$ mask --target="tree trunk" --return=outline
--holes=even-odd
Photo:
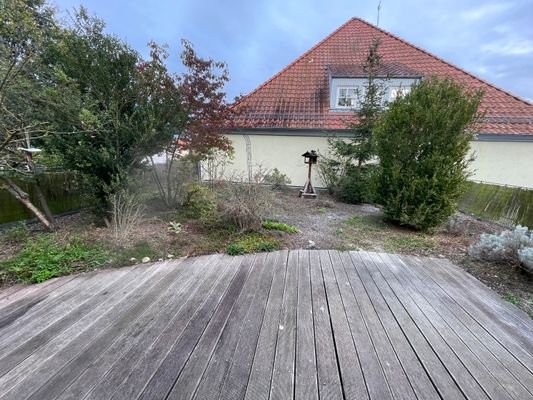
[[[25,152],[26,161],[30,171],[33,175],[35,187],[37,198],[46,217],[49,222],[54,229],[55,227],[55,219],[50,209],[47,201],[41,186],[39,178],[37,174],[37,169],[33,161],[33,157],[31,153]],[[29,133],[25,131],[26,143],[27,147],[31,149],[31,139]]]
[[[25,155],[28,166],[33,175],[36,192],[37,197],[47,219],[51,224],[53,226],[55,226],[55,219],[50,209],[47,201],[43,191],[42,192],[40,181],[37,175],[37,170],[33,161],[31,154],[26,152]],[[27,144],[30,148],[30,139],[28,135],[27,140]]]
[[[35,186],[36,194],[42,209],[47,219],[51,224],[54,228],[56,224],[55,218],[52,213],[50,209],[47,201],[43,191],[42,191],[39,180],[36,178],[35,182]]]
[[[29,195],[25,192],[9,178],[0,178],[4,183],[1,188],[4,188],[16,198],[20,202],[32,212],[38,219],[48,230],[53,231],[53,227],[51,223],[47,219],[43,213],[35,206],[31,202],[29,199]]]

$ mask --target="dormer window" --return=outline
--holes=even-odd
[[[363,65],[328,65],[330,100],[330,110],[337,111],[357,110],[360,106],[360,102],[364,97],[365,86],[368,85],[368,74]],[[382,100],[384,104],[391,102],[400,96],[403,96],[410,92],[411,86],[417,82],[422,78],[421,74],[399,63],[388,63],[386,64],[381,64],[376,72],[375,77],[383,87],[384,91]]]
[[[336,104],[337,108],[347,108],[352,109],[356,107],[357,99],[357,89],[354,87],[338,87],[337,92],[337,99]]]
[[[397,99],[398,97],[402,97],[409,93],[411,91],[411,87],[407,86],[394,86],[390,87],[389,97],[389,101],[393,101]]]

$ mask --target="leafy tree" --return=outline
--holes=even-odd
[[[397,99],[379,121],[375,130],[376,147],[380,162],[380,169],[377,181],[378,202],[383,205],[385,215],[394,222],[424,230],[435,227],[453,213],[465,182],[469,174],[467,168],[471,160],[468,156],[469,144],[473,137],[472,127],[479,119],[478,109],[482,96],[480,91],[468,91],[459,84],[449,79],[429,78],[414,86],[410,93]]]
[[[175,85],[181,96],[175,104],[181,112],[182,117],[174,138],[165,149],[167,160],[164,171],[160,172],[156,169],[152,158],[152,171],[162,199],[168,207],[176,206],[179,188],[183,183],[174,165],[178,159],[182,159],[185,163],[193,163],[211,155],[213,151],[229,152],[231,148],[230,141],[221,134],[230,127],[231,116],[234,112],[226,102],[224,88],[229,79],[228,69],[225,63],[199,57],[190,42],[183,39],[182,43],[184,47],[181,57],[182,62],[186,69],[185,74],[175,77]],[[184,154],[188,155],[184,161]]]
[[[61,42],[49,52],[48,57],[62,73],[74,82],[81,99],[74,109],[63,115],[64,129],[74,131],[67,135],[56,135],[48,144],[56,153],[60,154],[66,167],[81,173],[85,180],[86,186],[98,202],[98,210],[107,212],[109,195],[127,186],[131,172],[142,165],[146,157],[161,151],[171,140],[181,123],[183,115],[179,107],[180,95],[174,78],[169,75],[164,64],[166,54],[163,48],[151,43],[150,59],[144,62],[139,54],[118,38],[105,33],[103,21],[90,16],[84,8],[80,8],[74,15],[73,25],[65,30]]]
[[[57,39],[58,31],[53,10],[42,0],[5,0],[0,3],[0,88],[0,187],[8,191],[23,204],[47,227],[52,230],[54,221],[39,182],[39,168],[35,161],[34,150],[29,151],[45,136],[54,130],[54,111],[65,106],[64,81],[49,64],[43,62],[43,54],[51,43]],[[28,180],[34,183],[42,211],[31,202],[28,195],[15,182],[13,178]]]
[[[370,200],[372,189],[371,185],[372,177],[375,166],[367,163],[375,157],[375,151],[373,139],[373,132],[376,122],[384,109],[383,98],[385,91],[385,79],[379,76],[379,68],[382,60],[379,52],[380,40],[375,38],[369,48],[363,69],[367,76],[363,92],[358,92],[357,122],[350,125],[351,133],[350,139],[335,138],[329,139],[329,149],[330,157],[323,157],[319,167],[319,172],[326,183],[330,192],[345,201],[356,203]]]
[[[334,143],[335,152],[355,162],[358,168],[369,161],[374,157],[375,153],[373,142],[373,131],[377,120],[384,109],[383,98],[385,91],[385,79],[378,77],[378,73],[382,58],[379,54],[379,49],[380,43],[379,39],[374,39],[369,48],[366,60],[363,69],[367,76],[363,94],[359,93],[359,105],[357,111],[357,122],[351,125],[352,137],[350,141],[336,140]]]
[[[221,133],[230,128],[231,116],[235,112],[226,101],[225,85],[229,80],[229,72],[224,62],[199,57],[190,42],[183,40],[184,49],[181,55],[181,60],[187,71],[179,78],[179,89],[182,96],[181,107],[185,115],[185,122],[181,130],[180,138],[183,142],[183,149],[188,150],[199,156],[206,156],[214,149],[226,151],[231,150],[231,142]]]

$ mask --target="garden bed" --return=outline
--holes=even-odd
[[[58,275],[100,268],[117,267],[141,262],[143,258],[149,257],[151,261],[182,256],[193,256],[221,252],[240,254],[252,251],[266,251],[284,248],[314,248],[348,250],[365,250],[447,258],[463,268],[499,293],[503,298],[514,303],[528,313],[533,316],[533,277],[515,266],[495,264],[474,260],[468,256],[468,247],[479,239],[481,234],[487,232],[499,232],[504,229],[501,225],[483,220],[464,214],[457,214],[453,223],[443,227],[432,234],[421,233],[388,224],[382,220],[380,209],[370,205],[354,205],[337,202],[325,194],[321,194],[317,200],[297,199],[297,190],[288,190],[277,195],[271,211],[271,220],[285,223],[286,227],[273,223],[265,224],[261,232],[251,234],[240,232],[230,225],[207,226],[187,210],[167,211],[156,198],[148,200],[145,218],[142,224],[136,227],[121,246],[113,245],[112,233],[108,228],[94,224],[90,215],[84,212],[59,218],[60,229],[54,233],[43,233],[36,224],[29,228],[17,227],[0,233],[0,260],[12,259],[29,243],[36,243],[36,236],[45,236],[48,243],[72,249],[75,244],[83,243],[85,247],[68,252],[69,261],[79,253],[81,259],[73,261],[67,269],[52,271]],[[18,279],[15,272],[6,273],[5,267],[0,273],[4,284],[11,284]],[[169,229],[171,221],[177,224],[178,229]]]

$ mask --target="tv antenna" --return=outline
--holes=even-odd
[[[380,14],[381,6],[381,0],[380,0],[377,7],[377,26],[379,27]]]

